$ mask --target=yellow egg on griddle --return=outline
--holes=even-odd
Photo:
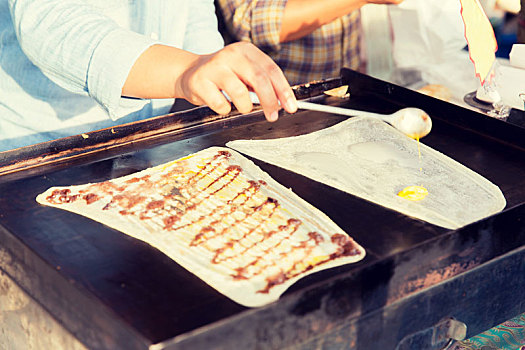
[[[414,201],[418,201],[423,199],[424,198],[428,195],[428,190],[422,186],[418,186],[414,185],[415,186],[409,186],[405,188],[398,193],[398,196],[408,200]]]

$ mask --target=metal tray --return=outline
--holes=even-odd
[[[297,282],[277,302],[261,308],[247,309],[221,295],[154,248],[91,220],[65,211],[38,205],[34,197],[51,186],[101,181],[135,172],[211,146],[223,146],[228,141],[241,138],[271,138],[297,135],[321,129],[342,121],[342,117],[323,113],[302,111],[294,115],[283,114],[277,123],[267,123],[259,110],[247,115],[214,116],[206,107],[123,126],[112,132],[104,130],[91,133],[89,138],[73,137],[1,154],[0,183],[0,269],[8,275],[71,334],[90,348],[162,349],[261,348],[343,348],[347,349],[416,348],[429,339],[423,334],[444,319],[453,317],[467,323],[467,335],[474,335],[525,310],[525,125],[523,116],[514,112],[507,121],[499,120],[345,69],[339,79],[297,87],[296,95],[322,103],[387,113],[408,105],[425,109],[433,118],[433,129],[423,142],[481,174],[500,187],[508,202],[503,212],[455,231],[444,229],[403,215],[266,163],[254,160],[264,171],[325,213],[365,248],[368,256],[361,262],[316,273]],[[350,99],[323,96],[322,91],[342,84],[349,85]]]

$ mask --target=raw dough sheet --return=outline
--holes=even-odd
[[[228,142],[227,146],[253,157],[303,175],[317,181],[407,215],[436,225],[452,229],[458,228],[501,211],[506,205],[505,198],[499,188],[480,175],[441,153],[420,143],[421,158],[418,157],[418,141],[409,138],[386,123],[372,118],[354,117],[328,128],[308,134],[286,138],[267,140],[239,140]],[[397,195],[401,190],[410,185],[422,186],[430,192],[422,201],[410,201]]]

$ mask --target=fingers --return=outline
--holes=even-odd
[[[257,95],[267,120],[274,121],[278,119],[278,112],[282,105],[288,113],[296,113],[297,107],[295,97],[291,88],[282,71],[272,59],[253,45],[244,43],[242,51],[247,60],[245,64],[235,66],[234,71]]]
[[[207,87],[202,89],[200,92],[203,96],[201,98],[202,102],[197,104],[204,104],[211,108],[212,110],[221,115],[227,115],[231,110],[231,104],[222,93],[220,89],[216,85],[209,81],[206,82]],[[246,113],[245,111],[240,113]]]
[[[272,83],[272,78],[275,73],[268,72],[273,68],[265,62],[260,61],[267,57],[264,57],[256,52],[249,52],[254,49],[251,47],[247,47],[247,50],[243,50],[244,61],[232,68],[236,76],[243,81],[244,84],[254,91],[258,98],[265,116],[268,121],[276,121],[278,118],[278,112],[281,108],[279,99]],[[232,101],[236,101],[233,97]]]
[[[249,96],[249,92],[248,88],[240,79],[233,75],[230,79],[226,79],[222,86],[222,90],[225,91],[240,113],[248,113],[252,110],[253,106]]]
[[[185,72],[181,82],[184,98],[195,104],[205,104],[221,115],[229,113],[231,107],[222,93],[224,90],[240,113],[249,113],[253,107],[249,94],[249,90],[253,90],[258,95],[262,109],[267,120],[274,121],[278,119],[278,112],[282,105],[288,113],[294,113],[297,109],[295,97],[292,90],[283,73],[273,60],[252,44],[244,42],[240,42],[228,46],[214,54],[200,57],[192,67]]]

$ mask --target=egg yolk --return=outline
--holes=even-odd
[[[421,200],[427,196],[429,191],[425,188],[421,186],[409,186],[401,190],[398,194],[398,196],[408,200],[415,201]]]

